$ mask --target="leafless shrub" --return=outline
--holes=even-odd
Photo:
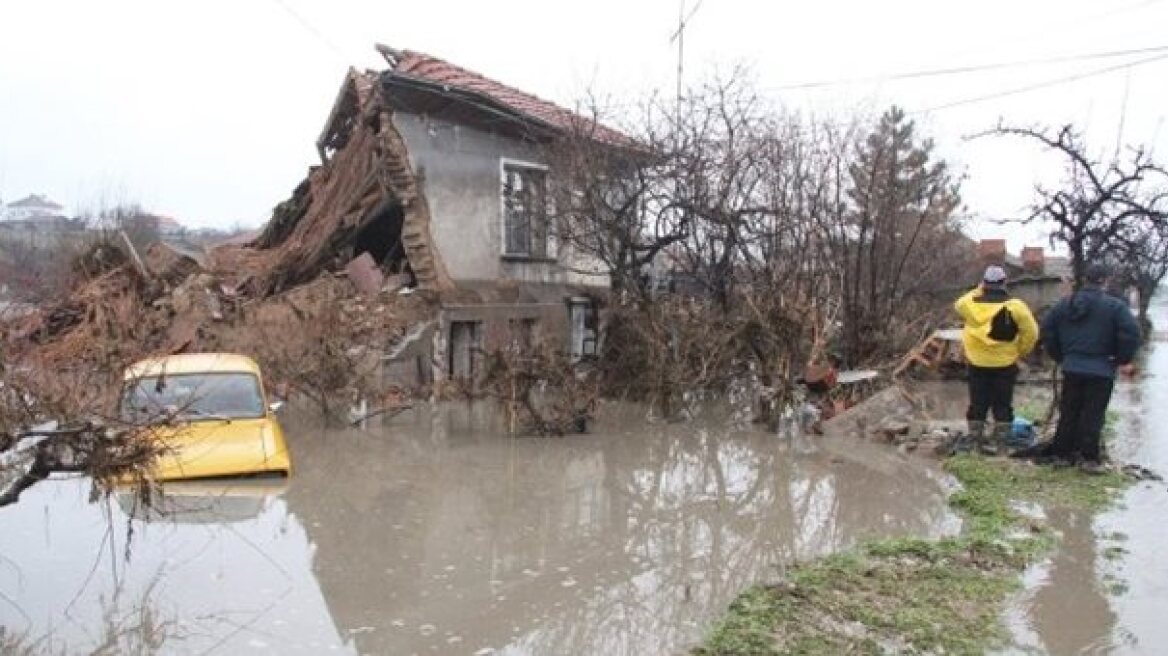
[[[510,347],[485,353],[485,370],[482,385],[485,394],[498,400],[503,406],[509,433],[562,436],[586,431],[588,422],[594,417],[601,394],[601,379],[590,362],[573,360],[571,356],[542,342],[537,344]]]

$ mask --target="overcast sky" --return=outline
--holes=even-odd
[[[31,192],[45,193],[75,211],[130,200],[194,226],[259,225],[302,178],[316,156],[313,145],[347,66],[384,67],[372,43],[421,50],[570,106],[588,88],[618,99],[674,92],[677,52],[669,37],[677,26],[679,5],[675,0],[400,2],[369,0],[209,0],[180,3],[151,0],[0,2],[0,199],[9,202]],[[768,97],[800,109],[839,116],[853,110],[876,112],[895,101],[913,113],[923,131],[938,140],[938,152],[967,177],[963,192],[971,213],[981,217],[1017,216],[1031,199],[1033,184],[1056,177],[1062,164],[1025,144],[1000,140],[964,141],[963,136],[993,126],[1000,118],[1019,125],[1077,123],[1101,154],[1111,155],[1120,141],[1168,151],[1168,133],[1162,127],[1168,102],[1168,51],[1010,67],[970,74],[895,80],[889,76],[931,69],[1023,61],[1168,46],[1168,0],[983,0],[979,2],[824,0],[809,2],[704,0],[686,30],[686,80],[693,83],[739,65],[747,65]],[[972,229],[979,237],[1006,232],[1012,250],[1041,239],[1036,231],[1002,228],[982,221]],[[858,79],[867,81],[793,90],[791,84]],[[1030,92],[1000,95],[1031,86]]]

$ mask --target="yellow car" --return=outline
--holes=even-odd
[[[260,370],[256,363],[246,356],[223,353],[177,355],[140,361],[126,369],[120,407],[123,420],[144,430],[160,442],[162,449],[150,472],[152,479],[160,481],[270,474],[287,476],[291,474],[292,463],[282,430],[275,416],[281,403],[266,403]]]

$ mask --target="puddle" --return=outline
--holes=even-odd
[[[1021,648],[1056,654],[1095,653],[1137,654],[1156,653],[1168,642],[1168,626],[1163,619],[1168,611],[1168,561],[1163,552],[1168,540],[1168,525],[1163,519],[1168,502],[1168,483],[1141,481],[1128,490],[1117,507],[1096,516],[1082,512],[1048,510],[1050,524],[1063,535],[1059,548],[1050,559],[1027,572],[1024,591],[1015,601],[1006,618]],[[1157,427],[1168,425],[1168,348],[1162,343],[1151,343],[1145,373],[1138,380],[1118,384],[1110,407],[1118,413],[1119,421],[1110,452],[1115,461],[1141,464],[1159,473],[1168,473],[1168,444]],[[1168,304],[1162,292],[1151,307],[1152,320],[1159,326],[1168,325]]]
[[[957,528],[946,507],[942,476],[920,459],[904,458],[887,448],[834,438],[797,441],[733,427],[729,417],[709,417],[687,424],[648,423],[638,407],[613,408],[591,435],[546,439],[505,437],[487,405],[423,407],[367,430],[322,431],[288,416],[285,422],[298,469],[286,489],[190,487],[174,491],[163,512],[137,513],[125,497],[91,505],[82,479],[54,480],[33,488],[17,506],[0,510],[0,626],[48,651],[87,651],[113,639],[117,653],[629,654],[677,652],[696,641],[743,587],[777,577],[784,565],[882,535],[937,535]]]

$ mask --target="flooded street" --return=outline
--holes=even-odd
[[[943,478],[920,459],[904,459],[893,450],[839,438],[796,441],[734,427],[730,418],[709,417],[687,424],[649,423],[639,408],[614,408],[593,434],[552,440],[502,436],[488,406],[461,404],[415,410],[367,430],[323,431],[286,417],[298,470],[284,488],[190,486],[173,488],[160,511],[134,514],[128,497],[89,505],[87,483],[74,478],[33,487],[17,506],[0,510],[0,627],[45,651],[85,652],[110,643],[117,652],[228,653],[678,654],[697,639],[741,589],[775,577],[785,563],[836,550],[868,537],[898,534],[934,535],[957,528],[945,506]]]
[[[58,479],[33,487],[17,505],[0,510],[0,651],[30,646],[33,653],[105,653],[584,654],[672,654],[695,643],[742,588],[778,577],[785,565],[883,535],[939,535],[959,528],[945,504],[946,478],[925,458],[902,456],[889,447],[844,437],[782,439],[713,412],[681,425],[647,420],[643,407],[610,405],[592,434],[565,438],[510,438],[488,404],[424,406],[364,429],[325,430],[309,417],[285,416],[297,469],[290,481],[170,485],[166,497],[144,511],[126,493],[91,505],[85,479]],[[1168,608],[1166,483],[1139,483],[1125,494],[1122,507],[1100,514],[1052,509],[1046,515],[1063,537],[1057,552],[1026,574],[1026,589],[1013,601],[1008,620],[1021,648],[1044,653],[1149,653],[1168,640],[1162,617]],[[1168,472],[1168,448],[1155,429],[1168,423],[1168,348],[1158,342],[1148,355],[1146,376],[1118,387],[1113,404],[1120,416],[1113,457]],[[1162,298],[1154,311],[1161,325],[1168,323],[1168,307]],[[946,416],[960,411],[958,404],[938,409]]]
[[[1168,538],[1165,510],[1168,506],[1168,483],[1142,481],[1126,491],[1118,507],[1097,515],[1081,511],[1051,511],[1048,518],[1062,536],[1058,551],[1048,561],[1027,572],[1025,593],[1016,601],[1010,624],[1024,646],[1054,654],[1099,653],[1136,654],[1161,653],[1168,641],[1168,558],[1164,551]],[[1162,427],[1168,426],[1168,342],[1153,340],[1146,357],[1143,374],[1134,381],[1118,383],[1111,404],[1117,420],[1115,435],[1109,448],[1114,461],[1139,464],[1161,474],[1168,473],[1168,447]],[[1168,299],[1162,290],[1153,302],[1150,316],[1158,329],[1168,325]]]

